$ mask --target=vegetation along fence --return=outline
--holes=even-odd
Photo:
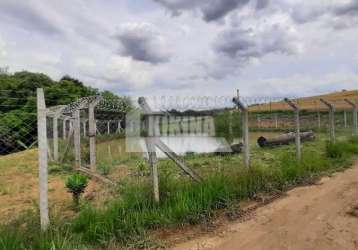
[[[159,203],[162,197],[172,195],[160,190],[166,178],[172,178],[186,182],[204,183],[213,173],[228,173],[241,166],[248,168],[260,161],[270,162],[270,155],[261,151],[260,146],[267,147],[292,143],[293,147],[285,148],[300,161],[304,157],[305,151],[302,142],[315,139],[317,144],[328,139],[333,143],[339,138],[358,133],[357,122],[357,99],[331,99],[319,98],[303,102],[299,99],[291,98],[247,98],[237,95],[218,98],[211,102],[209,98],[201,98],[201,105],[195,105],[193,99],[185,99],[190,105],[179,105],[179,101],[163,106],[163,99],[142,98],[132,100],[126,97],[119,97],[108,93],[78,98],[69,98],[63,93],[65,101],[59,101],[62,96],[53,96],[45,90],[38,88],[36,93],[31,91],[12,91],[2,90],[0,100],[0,155],[6,155],[38,147],[39,162],[41,223],[44,230],[48,225],[48,168],[65,168],[79,171],[111,186],[124,181],[139,184],[150,181],[153,191],[153,200]],[[307,148],[317,146],[307,141]]]

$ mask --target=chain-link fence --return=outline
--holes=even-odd
[[[36,147],[37,140],[36,121],[37,123],[36,108],[36,94],[32,92],[4,90],[0,90],[0,155],[5,155],[29,149]]]

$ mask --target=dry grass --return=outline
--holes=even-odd
[[[0,156],[0,220],[5,223],[15,218],[20,214],[28,210],[33,210],[37,208],[38,204],[38,173],[37,150],[34,149],[4,156]],[[61,213],[62,216],[67,217],[73,215],[72,206],[71,207],[72,198],[65,188],[66,173],[49,174],[49,203],[52,212],[56,214]],[[107,196],[102,194],[106,190],[101,184],[91,180],[84,196],[92,203],[102,203]],[[101,196],[97,194],[101,192]]]
[[[300,107],[303,110],[328,110],[324,105],[320,103],[320,98],[323,98],[335,104],[337,109],[351,109],[351,106],[344,102],[345,98],[358,102],[358,90],[352,90],[348,91],[335,92],[327,94],[315,96],[299,98],[294,100]],[[250,107],[250,111],[253,112],[267,111],[292,110],[284,101],[278,101],[280,102],[275,102],[252,106]]]

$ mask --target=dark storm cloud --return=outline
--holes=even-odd
[[[212,21],[217,20],[225,16],[230,12],[235,9],[248,3],[251,0],[213,0],[209,1],[201,7],[201,12],[202,10],[204,20],[208,22]]]
[[[270,0],[257,0],[256,7],[257,10],[265,9],[269,4],[270,2]]]
[[[38,6],[25,1],[21,3],[14,1],[6,0],[2,0],[0,3],[0,19],[2,22],[14,24],[18,27],[28,31],[34,31],[42,33],[48,35],[58,34],[62,32],[61,29],[51,22],[51,19],[46,17],[43,12],[42,12],[37,8]]]
[[[218,20],[224,17],[229,13],[234,10],[239,8],[249,3],[251,0],[153,0],[159,3],[169,9],[175,15],[179,15],[182,11],[187,10],[199,9],[203,16],[203,19],[208,22]],[[263,7],[267,4],[268,0],[258,0],[259,7]]]
[[[319,4],[303,6],[296,4],[289,7],[288,10],[284,9],[282,11],[288,11],[293,21],[299,24],[303,24],[316,21],[321,20],[323,16],[333,18],[337,18],[333,21],[330,19],[325,21],[328,23],[326,24],[331,26],[335,29],[343,29],[349,27],[348,23],[351,22],[352,26],[354,24],[358,14],[358,0],[352,0],[349,2],[344,3],[340,2],[336,2],[328,5],[321,5]]]
[[[334,8],[333,13],[338,16],[354,16],[358,14],[358,0],[350,0],[352,1],[346,4],[340,5],[339,5]]]
[[[270,53],[292,54],[297,52],[298,48],[295,40],[286,29],[278,25],[274,25],[263,32],[258,33],[254,33],[253,30],[245,30],[238,28],[231,28],[221,33],[217,38],[213,45],[214,51],[221,55],[243,62],[249,61],[251,59],[256,58],[260,58]]]
[[[170,55],[168,51],[164,40],[160,33],[150,24],[130,24],[126,25],[119,30],[115,37],[120,41],[121,46],[119,50],[119,54],[130,57],[135,60],[139,61],[148,62],[154,64],[163,63],[169,61]]]

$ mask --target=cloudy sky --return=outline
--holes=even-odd
[[[0,66],[9,66],[11,72],[24,69],[48,74],[55,79],[67,74],[77,78],[94,87],[111,90],[121,94],[139,95],[143,94],[156,95],[174,94],[185,95],[229,95],[235,93],[235,89],[239,89],[243,95],[254,96],[310,95],[337,90],[358,88],[358,0],[153,0],[66,0],[56,1],[34,0],[0,0]]]

